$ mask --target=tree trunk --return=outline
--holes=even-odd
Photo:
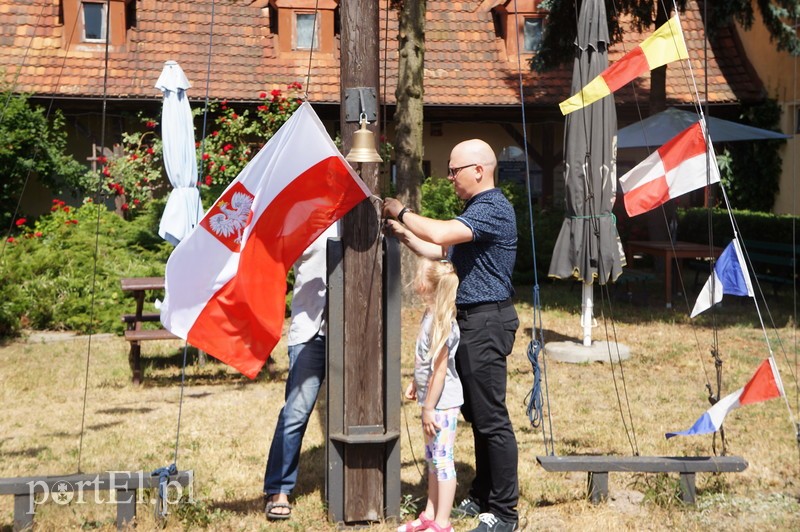
[[[395,131],[396,195],[407,206],[418,211],[420,199],[420,187],[423,180],[423,117],[425,26],[426,0],[406,0],[400,3],[398,34],[399,53],[398,78],[396,93]],[[410,294],[411,280],[415,271],[415,256],[403,246],[401,262],[403,294],[407,299]]]

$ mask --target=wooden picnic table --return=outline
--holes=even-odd
[[[628,241],[627,246],[628,257],[636,253],[642,253],[663,259],[665,282],[665,300],[667,309],[672,307],[672,261],[690,258],[708,259],[717,258],[724,249],[717,247],[710,248],[707,244],[701,244],[679,241]]]
[[[157,329],[143,329],[142,324],[147,323],[160,322],[160,312],[144,312],[144,304],[147,293],[152,291],[164,289],[165,282],[163,277],[142,277],[140,278],[124,278],[120,281],[123,292],[131,292],[136,303],[135,312],[123,315],[122,320],[126,324],[125,339],[130,343],[129,362],[132,373],[132,381],[136,384],[140,384],[142,380],[142,374],[140,357],[142,341],[173,339],[180,338],[162,327]]]

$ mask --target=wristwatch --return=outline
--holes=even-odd
[[[414,212],[413,210],[408,207],[404,206],[399,212],[396,218],[401,223],[403,223],[403,217],[406,212]]]

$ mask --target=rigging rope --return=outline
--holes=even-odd
[[[539,350],[545,346],[543,327],[541,320],[541,308],[539,298],[539,286],[535,242],[532,196],[530,180],[530,160],[528,150],[527,125],[526,118],[524,84],[522,73],[520,47],[517,45],[517,63],[519,92],[526,174],[525,180],[532,254],[534,279],[532,303],[533,320],[532,329],[532,337],[528,349],[538,355]],[[538,363],[533,367],[534,379],[533,385],[528,397],[528,414],[530,422],[533,428],[541,425],[545,449],[545,454],[554,455],[554,445],[547,374],[546,357],[542,357],[542,369],[545,381],[544,400],[542,396]],[[515,14],[515,38],[520,42],[517,0],[514,0]],[[542,418],[541,405],[545,399],[547,403],[547,409],[548,427],[541,423]],[[536,418],[531,417],[533,409]]]
[[[88,384],[92,342],[94,330],[94,320],[96,284],[98,270],[99,242],[101,214],[103,204],[100,200],[102,192],[102,180],[99,176],[95,196],[95,204],[97,213],[93,261],[93,268],[90,292],[90,315],[86,362],[84,378],[84,387],[77,464],[77,472],[81,473],[81,464],[88,394]],[[100,138],[101,154],[104,153],[105,145],[106,123],[108,92],[108,68],[110,53],[110,6],[106,5],[105,16],[106,14],[105,26],[106,30],[104,47],[103,84],[103,90],[101,120],[101,131]]]

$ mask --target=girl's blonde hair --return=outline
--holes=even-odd
[[[430,348],[426,359],[433,361],[438,353],[442,350],[451,332],[452,324],[456,317],[456,307],[455,303],[458,280],[454,266],[450,261],[442,260],[433,260],[423,258],[419,260],[415,281],[416,291],[430,308],[432,313],[432,327],[430,337]]]

